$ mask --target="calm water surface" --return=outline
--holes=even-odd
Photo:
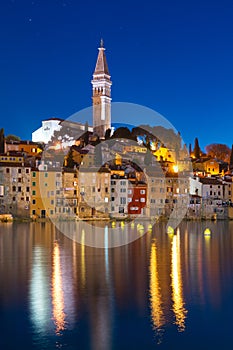
[[[50,223],[17,223],[0,225],[0,349],[79,349],[83,350],[156,349],[233,349],[233,222],[207,223],[198,223],[190,222],[181,224],[178,234],[173,236],[166,234],[164,225],[160,224],[139,239],[129,245],[110,249],[101,249],[93,248],[74,242],[62,234]],[[212,230],[211,238],[204,236],[203,231],[208,225]]]

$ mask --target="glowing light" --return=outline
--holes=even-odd
[[[207,227],[204,231],[204,235],[206,236],[210,236],[211,234],[211,230],[208,228]]]
[[[160,288],[159,283],[158,271],[157,260],[157,251],[155,242],[153,242],[151,246],[150,268],[150,295],[151,315],[154,329],[157,331],[157,335],[160,336],[161,334],[161,327],[164,325],[165,321],[162,308],[162,301]],[[161,342],[161,338],[159,336],[158,342]]]
[[[60,150],[62,148],[60,143],[56,143],[54,147],[55,150]]]
[[[168,226],[167,229],[167,233],[170,234],[174,234],[174,228],[170,226]]]
[[[56,328],[56,332],[58,335],[61,331],[65,329],[65,322],[64,303],[64,299],[62,287],[62,278],[61,274],[60,257],[60,251],[58,243],[56,242],[54,247],[53,254],[53,263],[52,284],[52,297],[53,313],[53,317],[55,324]]]
[[[173,307],[173,311],[175,315],[176,320],[175,323],[178,327],[178,331],[180,331],[181,332],[185,330],[185,322],[187,311],[185,308],[184,304],[182,288],[181,264],[180,259],[180,240],[179,231],[177,234],[173,236],[172,246],[171,261],[171,281],[172,291]]]
[[[84,229],[82,229],[81,236],[81,279],[82,287],[85,287],[86,275],[86,271],[85,254],[85,233]]]
[[[178,173],[179,167],[178,169],[178,165],[173,165],[173,171],[176,173]]]

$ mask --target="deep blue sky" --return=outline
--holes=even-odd
[[[193,142],[196,135],[202,147],[213,142],[226,143],[231,146],[233,139],[233,0],[166,0],[122,1],[36,0],[32,1],[20,0],[2,0],[0,6],[0,41],[1,45],[0,64],[0,110],[1,120],[0,127],[4,127],[6,134],[13,133],[24,139],[30,139],[32,131],[40,127],[42,119],[53,117],[65,118],[77,111],[91,105],[91,79],[96,60],[100,38],[104,38],[108,63],[113,82],[112,93],[113,101],[137,103],[155,109],[170,121],[181,133],[185,142]]]

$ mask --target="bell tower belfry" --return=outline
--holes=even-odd
[[[94,73],[93,74],[92,85],[93,117],[93,132],[99,136],[100,138],[104,138],[106,129],[111,128],[111,89],[112,81],[111,83],[105,52],[104,44],[102,39],[101,39],[96,65]]]

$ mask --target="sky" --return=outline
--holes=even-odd
[[[31,139],[31,133],[41,126],[41,121],[52,117],[67,118],[74,113],[91,105],[91,81],[96,61],[100,39],[104,39],[107,59],[112,81],[112,101],[133,103],[148,107],[156,111],[166,118],[181,134],[185,143],[194,143],[194,138],[198,137],[201,148],[211,143],[226,143],[231,147],[233,138],[233,0],[169,0],[119,1],[39,0],[2,0],[0,4],[0,127],[5,128],[5,134],[15,134],[24,139]]]

